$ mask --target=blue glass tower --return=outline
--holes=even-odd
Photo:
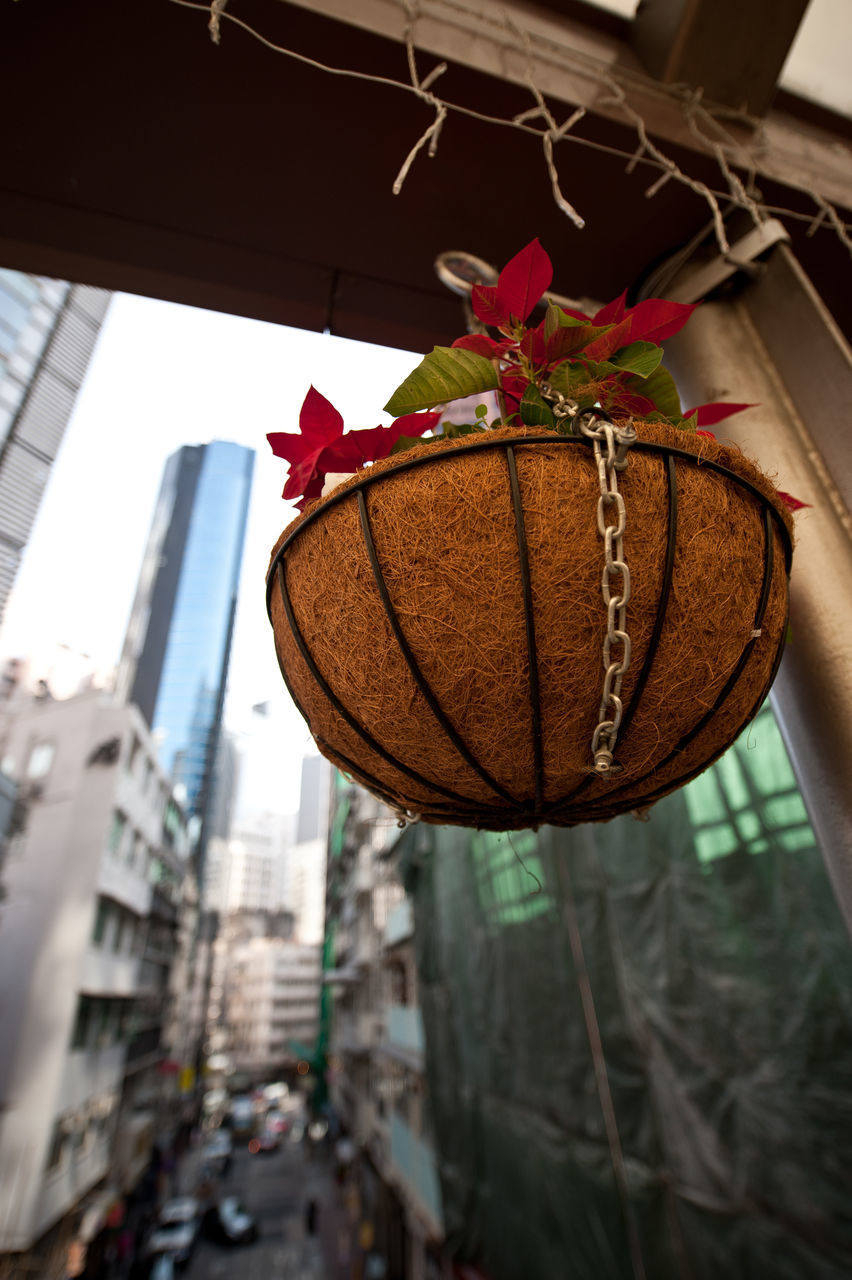
[[[220,731],[255,452],[234,443],[216,441],[206,445],[182,447],[167,461],[127,631],[118,676],[118,693],[141,708],[158,742],[162,765],[184,789],[187,810],[199,819],[202,834],[210,811],[213,770]],[[203,862],[203,833],[199,853]]]

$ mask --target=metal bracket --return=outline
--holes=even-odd
[[[718,256],[709,263],[686,270],[679,274],[674,285],[666,291],[667,299],[683,303],[694,303],[706,296],[710,291],[739,271],[753,272],[755,260],[778,242],[789,242],[790,237],[780,220],[770,218],[755,227],[732,246],[728,254]]]

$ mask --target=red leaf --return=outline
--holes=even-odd
[[[632,320],[631,341],[645,340],[657,344],[676,333],[685,325],[698,304],[685,304],[659,299],[648,299],[627,310],[625,314]]]
[[[471,301],[472,309],[479,320],[486,324],[498,327],[508,322],[509,316],[498,299],[496,286],[475,285],[472,290]]]
[[[536,238],[510,260],[501,271],[496,288],[498,304],[506,314],[524,322],[552,282],[553,272],[551,260]]]
[[[634,338],[632,331],[632,318],[629,316],[615,325],[607,332],[589,344],[583,352],[583,356],[596,362],[604,360],[621,348],[627,346]]]
[[[717,438],[714,433],[707,430],[696,428],[695,434],[712,440],[716,441]],[[687,418],[692,415],[685,415]]]
[[[387,457],[401,435],[420,436],[437,425],[442,415],[438,412],[407,414],[397,419],[389,426],[378,426],[374,428],[351,431],[324,449],[319,460],[323,473],[338,471],[355,471],[367,463]]]
[[[697,407],[684,413],[684,417],[689,418],[693,413],[697,414],[697,422],[699,426],[711,426],[734,414],[755,406],[751,404],[727,402],[712,402]]]
[[[650,399],[640,394],[627,391],[620,391],[608,398],[608,409],[613,412],[618,412],[626,414],[635,414],[643,417],[652,415],[656,411],[656,407]]]
[[[520,409],[520,402],[529,383],[529,379],[519,373],[504,373],[501,379],[501,389],[506,409],[506,420],[517,414]]]
[[[344,426],[342,416],[329,401],[311,385],[301,408],[299,420],[300,433],[270,433],[267,437],[275,455],[283,458],[291,464],[282,497],[289,500],[303,495],[307,498],[319,495],[322,485],[322,473],[319,467],[319,458],[325,447],[342,435]]]
[[[294,503],[297,510],[302,511],[308,503],[321,496],[321,493],[324,482],[324,475],[317,473],[311,480],[303,496],[299,501]]]
[[[541,367],[545,362],[547,358],[548,345],[545,340],[540,326],[526,331],[520,343],[520,350],[536,368]]]
[[[600,337],[607,337],[598,333],[598,326],[591,325],[561,327],[553,334],[546,347],[546,360],[549,365],[580,353],[585,356],[587,352],[583,349],[594,340],[596,334]]]
[[[778,490],[778,496],[790,511],[794,512],[798,510],[807,508],[810,509],[812,504],[805,503],[788,493]]]
[[[308,496],[311,492],[312,488],[318,482],[319,488],[314,496],[317,496],[322,487],[323,475],[318,468],[318,462],[324,447],[319,447],[305,458],[291,466],[283,491],[282,497],[287,500],[292,500],[302,495]]]
[[[511,344],[497,342],[488,336],[479,334],[468,334],[453,341],[452,346],[469,350],[488,359],[500,358]]]
[[[597,312],[593,319],[594,325],[611,324],[616,324],[625,318],[626,310],[625,302],[627,293],[626,288],[619,297],[608,303]]]
[[[567,307],[563,307],[559,309],[565,314],[586,323],[592,323],[591,318],[586,313]]]

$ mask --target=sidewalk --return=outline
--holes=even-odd
[[[319,1240],[325,1265],[326,1280],[359,1280],[363,1272],[363,1258],[357,1237],[359,1209],[353,1176],[342,1186],[335,1181],[333,1159],[330,1153],[317,1151],[306,1163],[305,1206],[312,1200],[316,1205],[316,1234]]]

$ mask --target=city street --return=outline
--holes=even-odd
[[[303,1144],[285,1140],[277,1152],[250,1155],[245,1144],[236,1145],[230,1172],[221,1180],[220,1195],[235,1195],[258,1222],[260,1237],[255,1244],[226,1247],[201,1238],[185,1275],[190,1280],[217,1280],[221,1277],[239,1276],[241,1280],[325,1280],[335,1273],[327,1271],[319,1237],[307,1234],[305,1210],[311,1198],[326,1208],[333,1196],[332,1184],[324,1163],[307,1158]]]

